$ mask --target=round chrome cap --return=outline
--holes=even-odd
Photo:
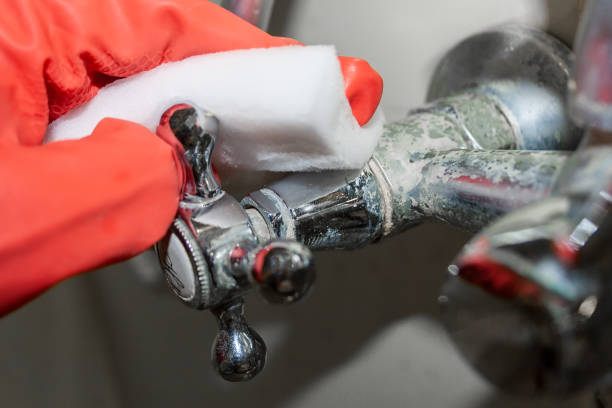
[[[173,293],[184,303],[194,308],[203,309],[210,306],[211,290],[210,273],[203,254],[195,237],[183,219],[176,218],[163,239],[156,244],[156,248],[160,263],[167,283]]]

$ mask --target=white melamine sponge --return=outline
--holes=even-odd
[[[97,96],[87,103],[50,124],[45,138],[46,142],[80,138],[90,134],[100,120],[106,117],[125,119],[139,123],[154,131],[163,112],[174,103],[188,102],[210,111],[220,120],[220,129],[212,161],[218,167],[254,170],[291,171],[361,168],[371,155],[382,132],[384,119],[380,109],[366,126],[360,127],[354,118],[344,92],[343,80],[335,50],[332,46],[290,46],[288,47],[232,51],[192,57],[179,62],[168,63],[146,72],[115,82],[100,90]]]

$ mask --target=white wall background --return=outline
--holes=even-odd
[[[150,255],[65,282],[24,308],[0,321],[0,405],[10,407],[140,407],[211,406],[320,407],[588,407],[588,395],[560,401],[527,401],[499,394],[471,370],[454,350],[438,320],[437,295],[447,263],[469,236],[438,224],[418,227],[401,236],[357,252],[318,254],[318,282],[313,295],[300,304],[284,308],[269,306],[251,295],[247,314],[268,343],[270,356],[266,372],[249,384],[229,384],[216,379],[208,363],[208,352],[216,327],[210,315],[185,309],[161,289],[144,285],[136,272],[157,268]],[[364,57],[381,73],[386,83],[382,106],[391,121],[423,101],[430,75],[438,59],[455,43],[469,35],[503,22],[515,21],[546,28],[571,41],[578,14],[576,0],[375,0],[278,0],[271,30],[276,34],[294,37],[308,44],[335,44],[341,54]]]

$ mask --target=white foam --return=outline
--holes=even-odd
[[[100,90],[97,96],[87,103],[53,122],[47,129],[46,142],[80,138],[90,134],[101,119],[107,117],[130,120],[141,124],[154,131],[163,112],[173,104],[183,102],[195,104],[214,113],[220,121],[220,130],[212,161],[218,167],[256,170],[293,171],[328,169],[361,168],[372,154],[382,130],[384,119],[380,109],[366,126],[360,127],[354,118],[344,92],[343,81],[335,50],[332,46],[289,47],[233,51],[192,57],[179,62],[165,64],[154,69],[114,83]]]

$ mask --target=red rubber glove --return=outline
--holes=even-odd
[[[226,50],[298,44],[295,40],[273,37],[217,6],[202,0],[73,0],[0,0],[0,64],[2,71],[0,78],[0,239],[0,315],[7,313],[67,277],[131,257],[148,248],[164,235],[176,212],[182,183],[175,151],[157,136],[139,125],[114,119],[102,120],[89,138],[41,145],[48,122],[92,98],[101,87],[117,78],[131,75],[169,61],[176,61],[193,55]],[[382,80],[366,62],[358,59],[341,59],[347,97],[359,124],[367,122],[377,107],[382,91]]]

